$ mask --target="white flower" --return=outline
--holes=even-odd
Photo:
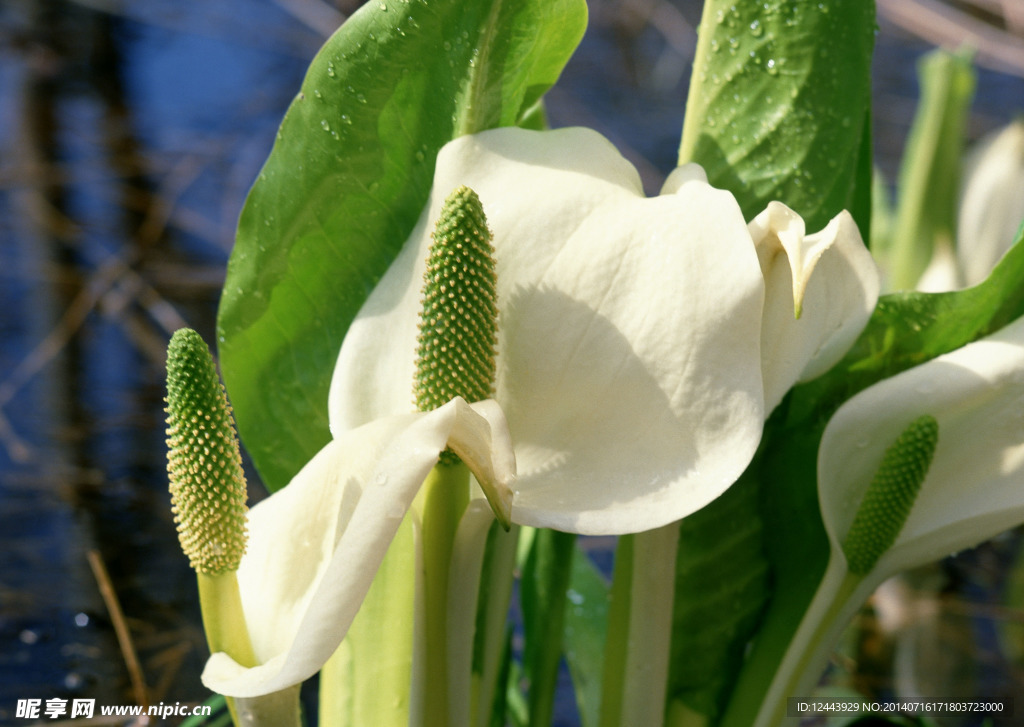
[[[583,533],[622,533],[648,530],[682,518],[707,504],[731,485],[747,465],[759,442],[764,418],[793,383],[827,369],[848,347],[874,307],[878,276],[850,218],[842,216],[817,235],[805,236],[801,219],[781,205],[773,206],[748,229],[733,195],[709,186],[700,167],[691,164],[674,171],[659,197],[645,198],[637,172],[602,136],[582,128],[542,132],[503,128],[452,141],[439,154],[432,197],[415,231],[350,328],[339,356],[329,399],[334,434],[410,408],[422,276],[434,221],[448,192],[463,184],[478,192],[494,234],[499,311],[496,398],[509,420],[519,472],[512,516],[517,523]],[[782,321],[777,311],[799,309],[803,299],[801,319]],[[808,278],[816,263],[826,273]]]
[[[878,383],[850,399],[832,417],[822,437],[818,459],[818,488],[822,516],[832,547],[827,571],[778,671],[756,725],[778,724],[770,715],[783,713],[786,697],[805,695],[815,684],[834,641],[856,611],[877,586],[892,575],[980,543],[1024,521],[1024,317],[995,334]],[[896,539],[866,574],[852,574],[842,547],[862,500],[886,451],[910,423],[926,415],[938,422],[938,436],[931,464]]]
[[[328,406],[334,439],[284,489],[251,509],[249,547],[237,574],[243,606],[258,666],[246,670],[221,652],[210,657],[203,683],[222,694],[246,698],[276,692],[314,675],[339,646],[419,488],[447,444],[464,460],[504,515],[520,523],[586,533],[640,532],[677,520],[710,502],[731,485],[747,465],[760,439],[764,419],[793,383],[826,370],[848,347],[874,307],[878,278],[850,218],[843,214],[819,234],[805,236],[802,220],[782,205],[772,205],[748,227],[733,196],[707,185],[702,169],[691,164],[671,174],[660,197],[645,199],[636,170],[600,135],[580,128],[545,133],[502,129],[456,140],[441,150],[431,200],[412,236],[351,327],[339,357]],[[460,398],[432,412],[411,414],[423,272],[434,221],[448,192],[462,184],[478,192],[494,233],[499,313],[496,400],[467,405]],[[514,502],[509,485],[520,470]]]
[[[957,230],[957,254],[966,285],[974,285],[984,280],[995,265],[1014,242],[1024,220],[1024,119],[1019,119],[985,138],[968,157],[965,163],[964,179]]]
[[[301,470],[288,486],[250,509],[249,542],[237,574],[243,609],[255,656],[260,665],[246,670],[223,652],[212,655],[201,677],[208,688],[231,697],[251,697],[278,692],[315,674],[339,646],[363,600],[389,546],[422,483],[447,445],[457,452],[479,481],[499,491],[499,499],[510,500],[515,465],[505,420],[492,400],[471,405],[458,398],[435,411],[382,418],[336,437]]]

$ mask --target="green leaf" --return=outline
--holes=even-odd
[[[243,208],[219,311],[218,334],[222,368],[242,438],[269,489],[281,488],[328,439],[326,404],[330,377],[347,327],[415,224],[428,195],[437,151],[453,137],[492,127],[517,124],[554,82],[582,36],[586,21],[585,0],[384,0],[367,4],[328,40],[311,64],[300,91],[283,120],[276,143]]]
[[[745,646],[758,622],[767,598],[769,581],[768,563],[763,550],[761,520],[758,512],[759,482],[745,475],[716,501],[681,521],[677,561],[677,584],[671,641],[671,662],[668,691],[670,724],[676,721],[675,715],[686,714],[692,721],[699,714],[706,724],[714,724],[720,716],[743,657]]]
[[[704,8],[680,151],[680,162],[694,161],[703,165],[712,184],[734,192],[748,220],[761,211],[770,200],[781,200],[803,216],[809,230],[818,230],[842,209],[850,209],[866,236],[869,222],[870,150],[867,121],[870,96],[870,66],[875,26],[874,3],[831,0],[816,3],[779,0],[708,0]]]

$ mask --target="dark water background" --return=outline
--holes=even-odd
[[[197,679],[206,655],[192,574],[177,546],[166,489],[162,401],[165,346],[174,329],[189,324],[212,342],[216,304],[238,212],[309,61],[325,38],[357,3],[298,0],[0,0],[0,724],[28,724],[13,717],[17,699],[94,697],[98,704],[129,704],[138,700],[86,553],[93,550],[105,565],[131,631],[150,703],[200,702],[209,695]],[[551,125],[585,124],[606,133],[638,166],[650,191],[674,165],[700,3],[682,0],[605,0],[591,3],[591,29],[549,101]],[[998,650],[998,624],[1020,622],[1024,614],[1002,596],[1018,540],[1006,537],[935,572],[926,598],[959,625],[951,628],[969,663],[980,664],[985,689],[1024,691],[1020,667]],[[875,115],[877,163],[893,179],[917,95],[915,61],[930,46],[881,18],[876,66]],[[1024,107],[1024,83],[1018,75],[982,69],[969,132],[973,139],[1007,121]],[[558,724],[575,725],[571,696],[559,708]]]

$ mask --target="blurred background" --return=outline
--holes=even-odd
[[[26,724],[14,716],[18,698],[86,697],[103,704],[199,702],[209,696],[198,679],[206,655],[192,574],[178,547],[166,487],[163,411],[165,346],[174,329],[188,324],[213,342],[215,313],[237,216],[274,138],[277,125],[320,44],[361,3],[342,0],[0,0],[0,724]],[[894,661],[900,675],[943,697],[1024,693],[1024,567],[1017,563],[1020,538],[1012,534],[888,587],[836,655],[835,679],[871,689],[892,688]],[[701,5],[697,0],[591,0],[591,28],[557,87],[547,97],[552,126],[587,125],[607,135],[638,167],[651,193],[674,166]],[[980,73],[968,132],[972,140],[1005,124],[1024,108],[1024,0],[880,0],[873,104],[876,164],[893,181],[917,100],[916,60],[935,45],[973,44]],[[571,697],[566,697],[557,724],[576,725]],[[133,645],[135,659],[119,645],[117,627]]]

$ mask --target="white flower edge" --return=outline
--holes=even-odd
[[[877,268],[851,215],[844,210],[819,232],[807,235],[803,219],[783,203],[772,202],[748,224],[756,248],[766,287],[762,332],[761,354],[766,412],[771,412],[795,383],[809,380],[826,372],[846,353],[868,321],[877,301],[880,284]]]
[[[1024,222],[1024,195],[1020,191],[1024,183],[1024,118],[1019,118],[984,138],[966,159],[957,228],[957,255],[966,285],[974,285],[983,281],[1014,242]]]
[[[250,539],[237,575],[243,607],[258,666],[245,669],[224,653],[212,654],[201,677],[205,685],[216,692],[235,697],[250,697],[273,693],[300,682],[315,674],[339,646],[362,602],[389,545],[426,476],[446,445],[456,450],[479,480],[507,493],[514,478],[514,459],[503,414],[492,400],[471,405],[458,398],[435,411],[384,418],[337,436],[297,474],[289,485],[251,509],[249,523]]]
[[[1024,521],[1024,321],[1023,317],[990,336],[873,385],[843,404],[827,425],[818,454],[818,482],[821,511],[832,549],[829,564],[818,590],[789,646],[754,726],[776,725],[787,697],[806,695],[814,686],[836,639],[859,607],[880,584],[893,575],[978,544]],[[940,423],[934,457],[910,513],[895,542],[863,579],[850,575],[841,545],[885,452],[911,421],[927,413]]]
[[[929,413],[939,422],[938,440],[932,464],[909,516],[893,546],[875,566],[887,576],[981,542],[1024,520],[1024,317],[992,335],[874,385],[845,403],[831,420],[823,435],[818,462],[819,492],[824,522],[832,540],[841,542],[884,451],[915,417]]]
[[[699,166],[678,171],[672,193],[645,199],[636,170],[599,134],[582,128],[540,132],[503,128],[457,139],[440,150],[431,199],[415,231],[348,331],[334,375],[329,409],[335,433],[410,407],[422,275],[431,230],[444,198],[455,186],[467,185],[479,194],[495,239],[499,312],[496,399],[505,411],[515,445],[519,476],[512,514],[516,523],[588,534],[640,532],[677,520],[707,504],[731,485],[749,462],[759,441],[764,417],[759,354],[763,281],[743,215],[731,194],[709,187]]]

